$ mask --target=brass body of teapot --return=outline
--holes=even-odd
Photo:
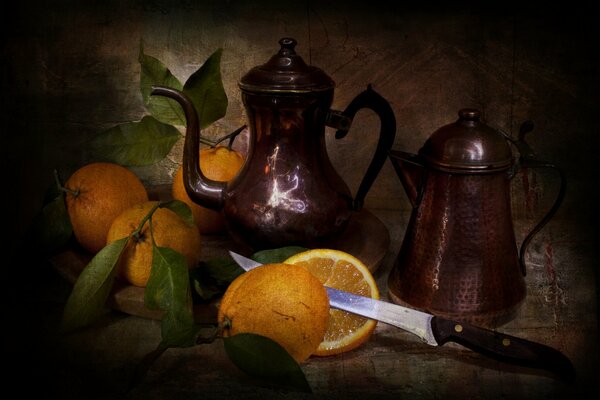
[[[318,246],[340,235],[348,224],[353,212],[361,208],[364,198],[387,158],[395,136],[395,117],[387,101],[370,88],[357,96],[342,113],[331,109],[335,84],[320,68],[307,65],[295,51],[296,41],[290,38],[280,39],[281,49],[266,63],[251,69],[241,80],[239,84],[247,114],[250,135],[247,159],[238,176],[228,183],[217,182],[207,179],[199,168],[199,129],[198,116],[191,102],[182,92],[167,87],[154,87],[152,94],[173,98],[180,103],[185,112],[187,123],[183,162],[184,186],[191,199],[200,205],[224,212],[228,232],[235,241],[254,250],[291,245]],[[354,199],[348,187],[332,166],[326,150],[325,126],[337,128],[336,137],[341,138],[345,136],[357,111],[362,108],[369,108],[376,112],[381,120],[379,139],[376,151]]]
[[[510,197],[510,181],[520,168],[557,168],[553,165],[536,160],[533,152],[524,140],[524,135],[534,127],[528,122],[522,125],[518,141],[480,122],[480,112],[475,109],[462,109],[456,122],[443,126],[430,136],[416,155],[392,149],[390,158],[412,205],[413,209],[397,259],[388,279],[389,294],[392,301],[452,319],[489,327],[499,326],[514,318],[526,296],[524,254],[533,236],[545,225],[558,209],[565,193],[565,179],[560,169],[561,187],[553,207],[526,237],[518,253],[513,226]],[[519,149],[520,157],[518,161],[513,158],[510,141]]]

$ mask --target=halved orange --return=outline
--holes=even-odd
[[[295,264],[303,266],[311,272],[326,286],[379,300],[379,290],[372,274],[364,263],[352,255],[342,251],[330,249],[312,249],[296,254],[283,262],[287,264]],[[329,324],[323,341],[313,355],[325,356],[343,353],[355,349],[368,340],[377,325],[377,321],[358,316],[348,312],[331,308]]]

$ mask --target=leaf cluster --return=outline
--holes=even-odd
[[[189,224],[193,224],[190,210],[186,203],[176,200],[167,202],[158,202],[142,220],[137,228],[129,236],[110,243],[96,254],[80,274],[66,303],[61,324],[61,331],[66,332],[89,325],[100,315],[112,290],[118,262],[128,243],[134,241],[145,225],[149,223],[152,242],[153,257],[150,277],[145,291],[144,304],[150,309],[159,309],[165,312],[161,322],[162,347],[185,347],[195,344],[196,329],[193,318],[193,308],[186,261],[183,255],[167,247],[161,247],[156,244],[152,235],[152,216],[157,208],[167,208],[173,211]]]
[[[221,331],[217,329],[211,340],[203,340],[198,336],[202,326],[194,322],[191,286],[198,297],[205,301],[206,279],[216,284],[218,288],[210,293],[210,297],[221,294],[233,280],[244,272],[230,257],[202,262],[188,273],[185,257],[170,248],[157,246],[152,239],[153,251],[152,271],[145,291],[144,304],[151,309],[159,309],[165,312],[161,324],[161,341],[156,349],[147,356],[140,367],[146,370],[152,362],[170,347],[187,347],[213,341]],[[176,212],[183,218],[190,218],[189,209],[185,203],[176,200],[164,203],[158,203],[141,222],[137,229],[128,237],[112,242],[95,255],[83,271],[76,282],[65,307],[61,327],[66,332],[92,324],[102,312],[114,284],[116,265],[128,242],[134,239],[136,233],[141,231],[145,223],[152,225],[152,215],[157,207],[166,207]],[[310,392],[310,387],[299,365],[285,349],[271,339],[255,334],[245,333],[223,338],[226,354],[236,366],[251,376],[281,388]],[[255,253],[251,258],[265,264],[282,262],[290,256],[306,249],[301,247],[285,247]],[[202,278],[197,274],[202,270]]]
[[[153,86],[165,86],[181,91],[190,98],[198,115],[201,130],[225,116],[228,104],[228,100],[223,86],[220,65],[222,49],[217,50],[182,84],[160,60],[145,53],[141,43],[138,59],[141,68],[140,79],[140,89],[144,105],[150,114],[145,116],[139,121],[128,122],[114,126],[94,137],[89,144],[89,150],[95,159],[113,162],[126,166],[143,166],[157,163],[167,156],[176,142],[181,139],[182,135],[177,126],[186,126],[186,118],[180,105],[173,99],[151,95]],[[212,145],[216,143],[201,137],[202,142]]]

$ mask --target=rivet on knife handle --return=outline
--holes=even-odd
[[[501,361],[523,366],[544,369],[554,373],[567,381],[571,382],[575,381],[575,370],[569,359],[556,349],[534,342],[470,325],[449,320],[439,317],[433,317],[431,323],[433,334],[439,345],[449,342],[455,342],[463,346]]]

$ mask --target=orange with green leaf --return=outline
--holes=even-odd
[[[94,206],[97,217],[90,217],[91,221],[104,220],[98,230],[110,219],[110,229],[104,236],[104,243],[90,247],[93,256],[79,276],[65,305],[61,327],[66,332],[93,324],[104,309],[117,277],[144,288],[144,305],[150,309],[162,310],[161,341],[149,359],[153,359],[170,347],[188,347],[199,343],[199,327],[194,319],[193,308],[195,303],[205,303],[219,298],[243,271],[230,259],[201,260],[202,245],[198,226],[204,232],[223,230],[222,221],[214,221],[194,211],[196,206],[185,195],[177,174],[173,182],[173,201],[148,202],[147,195],[136,197],[133,192],[142,193],[134,177],[109,179],[122,185],[113,190],[106,190],[106,203],[120,203],[120,213],[103,214],[103,207]],[[154,85],[166,86],[183,91],[192,101],[200,118],[201,128],[205,128],[224,116],[227,108],[227,98],[223,89],[220,71],[221,48],[215,52],[182,84],[157,58],[146,55],[141,47],[138,60],[141,67],[140,88],[147,113],[138,120],[120,124],[100,133],[89,142],[90,153],[97,162],[117,165],[126,170],[130,167],[151,165],[163,160],[182,137],[179,127],[185,124],[185,118],[178,104],[167,98],[149,95]],[[313,322],[304,323],[302,337],[313,337],[306,346],[294,347],[295,337],[291,328],[282,325],[280,331],[291,335],[292,347],[282,346],[263,331],[247,332],[231,330],[225,338],[222,330],[217,330],[207,341],[222,338],[227,354],[236,365],[251,375],[289,386],[296,390],[311,391],[298,362],[310,355],[321,342],[329,316],[327,299],[322,284],[304,269],[292,267],[310,282],[301,290],[289,280],[280,279],[281,284],[288,287],[287,292],[307,301],[306,296],[316,301],[313,309],[322,312],[302,316]],[[35,223],[38,241],[48,252],[61,248],[72,236],[81,237],[78,219],[71,210],[68,185],[63,186],[56,172],[55,181],[49,190],[44,206]],[[201,142],[208,145],[200,159],[210,164],[200,166],[212,180],[230,181],[243,165],[243,157],[232,149],[233,138],[243,130],[239,130],[216,140],[201,138]],[[265,263],[279,263],[302,248],[284,248],[256,253],[255,257]],[[99,176],[97,183],[102,189],[110,186]],[[244,312],[242,317],[252,322],[254,316]],[[218,145],[226,139],[230,139],[228,146]],[[130,197],[132,202],[118,201]]]

